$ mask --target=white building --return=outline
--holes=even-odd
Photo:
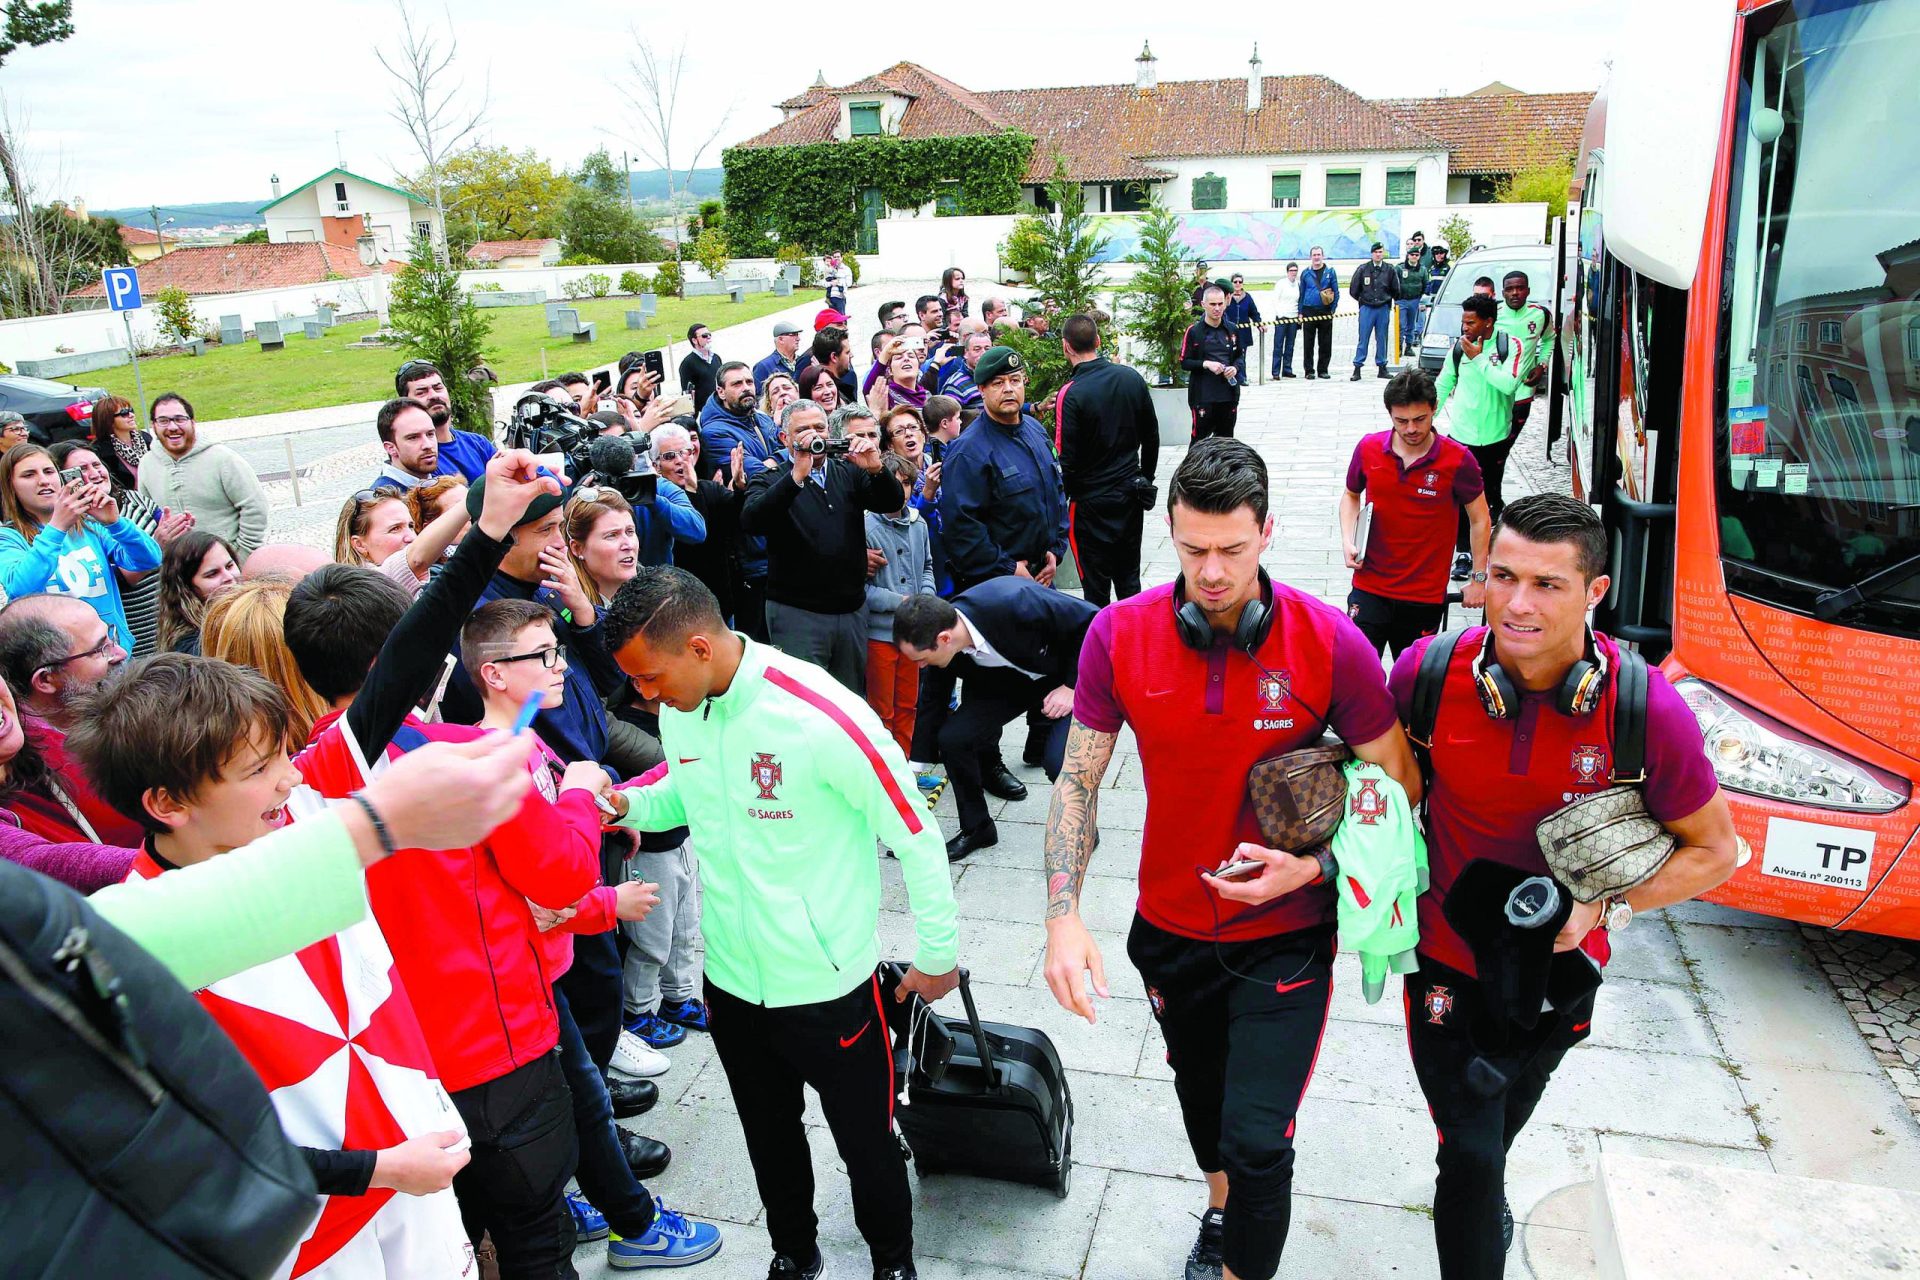
[[[444,229],[434,209],[403,190],[335,168],[282,195],[279,177],[272,178],[273,201],[261,209],[270,243],[329,243],[355,253],[369,265],[378,265],[395,258],[406,258],[415,235],[430,235],[436,243],[444,243]]]

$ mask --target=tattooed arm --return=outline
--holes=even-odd
[[[1097,802],[1100,785],[1112,757],[1116,734],[1092,730],[1076,719],[1070,729],[1062,768],[1053,791],[1045,838],[1048,901],[1045,916],[1048,940],[1045,967],[1048,986],[1061,1006],[1093,1023],[1097,1020],[1082,975],[1091,972],[1094,992],[1103,998],[1108,995],[1101,954],[1078,912],[1078,899],[1097,840]]]

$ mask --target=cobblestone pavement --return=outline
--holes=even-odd
[[[1829,979],[1866,1040],[1867,1045],[1916,1117],[1920,1119],[1920,943],[1859,933],[1839,933],[1805,925],[1801,930],[1813,955]]]
[[[1507,1276],[1562,1280],[1596,1274],[1589,1233],[1591,1180],[1600,1154],[1623,1153],[1920,1190],[1920,1125],[1910,1111],[1919,969],[1913,954],[1695,903],[1643,917],[1619,937],[1588,1042],[1569,1056],[1509,1160],[1509,1194],[1520,1225]],[[1074,1180],[1067,1200],[1034,1188],[954,1176],[915,1178],[916,1248],[924,1280],[1054,1277],[1082,1280],[1168,1280],[1179,1275],[1205,1197],[1181,1128],[1161,1041],[1124,944],[1136,892],[1131,854],[1146,814],[1141,764],[1130,735],[1122,735],[1099,808],[1104,838],[1082,905],[1106,957],[1113,994],[1092,1028],[1056,1007],[1041,976],[1045,778],[1023,768],[1029,799],[995,805],[1000,841],[953,868],[964,956],[985,1018],[1044,1028],[1067,1061],[1076,1110]],[[1364,1003],[1354,956],[1341,954],[1325,1047],[1301,1115],[1294,1215],[1283,1275],[1419,1278],[1434,1275],[1431,1223],[1434,1136],[1407,1059],[1399,1000]],[[1265,563],[1274,576],[1337,602],[1347,590],[1332,513],[1354,441],[1384,424],[1378,380],[1282,382],[1247,390],[1239,432],[1270,460],[1278,531]],[[723,1224],[726,1251],[694,1272],[704,1280],[759,1280],[768,1267],[767,1235],[729,1091],[705,1035],[674,1049],[656,1109],[626,1124],[674,1147],[674,1165],[651,1186],[674,1208]],[[303,480],[306,505],[291,507],[287,481],[276,482],[275,535],[326,543],[340,499],[372,474],[371,446],[322,464]],[[816,1106],[808,1107],[823,1247],[841,1277],[867,1274],[844,1175]],[[1513,455],[1506,497],[1567,483],[1545,457],[1543,408]],[[896,862],[883,861],[882,945],[890,955],[910,952],[913,922]],[[1176,567],[1164,523],[1154,520],[1145,539],[1145,581],[1168,581]],[[583,1276],[608,1275],[603,1248],[584,1244],[575,1256]],[[1876,1040],[1863,1041],[1854,1016],[1882,1018]],[[1018,762],[1023,728],[1014,724],[1005,743],[1008,760]],[[1159,466],[1164,484],[1182,450],[1167,448]],[[951,832],[951,796],[935,812]]]

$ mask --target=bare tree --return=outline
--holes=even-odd
[[[675,156],[676,118],[681,81],[689,65],[686,42],[669,55],[657,52],[650,41],[633,30],[628,65],[631,78],[621,83],[620,91],[633,113],[633,136],[630,140],[636,151],[666,173],[676,263],[681,262],[681,230],[678,199],[682,184],[676,176]],[[685,187],[691,189],[693,170],[727,125],[733,105],[729,104],[691,153],[685,167]]]
[[[52,314],[65,310],[66,294],[100,279],[100,233],[60,202],[44,200],[44,191],[63,188],[69,177],[62,168],[47,176],[41,161],[25,143],[28,120],[16,118],[10,103],[0,96],[0,171],[4,171],[5,190],[0,193],[0,318]]]
[[[441,175],[445,163],[469,144],[485,118],[491,84],[483,84],[478,103],[469,110],[463,103],[464,82],[455,75],[449,80],[458,51],[457,40],[449,33],[442,42],[431,29],[417,26],[407,0],[395,0],[402,26],[402,43],[390,62],[388,54],[376,48],[376,57],[395,82],[391,116],[407,130],[423,160],[430,199],[441,226],[434,248],[439,261],[446,262],[445,215]],[[452,30],[451,14],[447,15],[447,27]]]

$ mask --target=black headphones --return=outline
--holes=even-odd
[[[1568,715],[1587,715],[1598,706],[1606,687],[1610,667],[1605,653],[1597,644],[1588,626],[1586,656],[1574,663],[1556,693],[1556,706],[1561,713]],[[1487,715],[1495,720],[1514,719],[1520,715],[1521,700],[1515,685],[1493,658],[1493,633],[1490,627],[1471,665],[1474,688]]]
[[[1267,571],[1262,567],[1258,571],[1259,595],[1245,604],[1230,639],[1231,646],[1253,658],[1267,637],[1275,620],[1272,585]],[[1201,652],[1209,651],[1216,643],[1216,633],[1199,603],[1187,601],[1184,594],[1184,574],[1176,579],[1172,598],[1175,604],[1174,620],[1177,632],[1184,643]]]

